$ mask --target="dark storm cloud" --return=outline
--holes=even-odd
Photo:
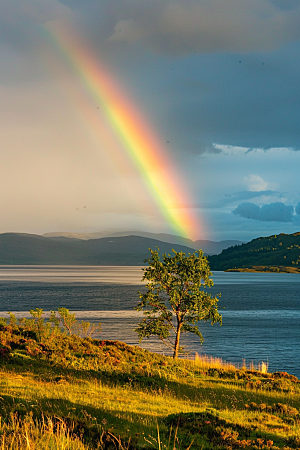
[[[78,22],[99,51],[100,57],[104,54],[116,67],[120,66],[123,79],[127,78],[141,102],[150,108],[153,99],[153,123],[171,143],[170,147],[183,155],[192,154],[216,153],[213,143],[222,143],[249,148],[269,148],[288,147],[297,151],[300,147],[300,130],[298,118],[300,114],[300,92],[299,88],[300,52],[298,42],[300,35],[300,2],[291,0],[143,0],[137,1],[105,0],[62,0],[79,11]]]
[[[42,39],[37,25],[53,19],[69,18],[80,35],[85,37],[102,60],[107,61],[123,82],[149,112],[150,119],[166,141],[172,141],[172,150],[182,154],[218,153],[213,143],[229,144],[249,148],[288,147],[299,150],[300,132],[298,120],[300,113],[300,93],[299,89],[300,51],[297,42],[300,36],[300,2],[275,0],[142,0],[59,0],[0,0],[0,41],[28,56],[28,65],[37,53],[35,49]],[[22,68],[7,65],[1,61],[1,71],[6,70],[5,80],[16,77],[22,78]],[[29,79],[35,70],[28,68]]]
[[[278,0],[142,0],[129,0],[125,2],[121,0],[60,0],[61,4],[79,11],[84,19],[88,32],[102,38],[104,37],[98,25],[105,19],[106,25],[106,37],[109,41],[127,46],[136,45],[149,49],[155,53],[180,56],[188,54],[226,51],[231,52],[243,52],[269,50],[273,50],[280,47],[283,43],[297,40],[300,35],[300,11],[299,2],[288,0],[282,2]]]
[[[182,139],[191,139],[196,135],[215,143],[225,143],[235,146],[253,149],[260,148],[267,149],[284,147],[296,150],[300,149],[300,130],[298,120],[300,113],[300,93],[299,89],[300,55],[299,45],[293,44],[275,52],[267,53],[253,53],[245,55],[224,54],[220,55],[203,55],[189,59],[186,64],[191,69],[185,76],[175,73],[169,89],[173,88],[173,95],[168,93],[168,99],[170,106],[169,112],[166,116],[170,122],[179,123],[182,129]],[[200,151],[201,147],[194,141],[192,145]],[[242,63],[238,63],[241,57]]]
[[[299,20],[300,9],[296,7],[284,9],[280,8],[273,2],[258,0],[181,0],[173,1],[143,0],[137,5],[135,1],[119,2],[118,20],[110,37],[112,41],[129,44],[141,44],[156,52],[177,55],[183,55],[189,53],[216,52],[220,51],[243,52],[274,49],[286,42],[297,39],[300,35]],[[136,8],[131,8],[134,3]]]
[[[291,205],[286,205],[281,202],[277,202],[269,204],[266,204],[261,207],[255,204],[250,202],[241,203],[232,213],[244,218],[251,219],[268,222],[293,222],[293,217],[294,207]]]

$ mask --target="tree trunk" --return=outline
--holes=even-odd
[[[180,336],[181,328],[182,323],[179,320],[177,323],[176,339],[175,340],[174,349],[173,358],[176,359],[178,357],[179,347]]]

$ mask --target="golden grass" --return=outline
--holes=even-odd
[[[41,422],[35,421],[28,415],[24,420],[20,420],[16,414],[11,416],[8,424],[1,424],[0,449],[3,450],[44,450],[48,449],[55,450],[89,450],[88,446],[84,445],[82,441],[77,437],[71,436],[70,432],[63,421],[59,421],[54,425],[52,419],[43,419]]]
[[[135,449],[149,447],[174,450],[192,448],[213,449],[212,435],[223,448],[238,448],[243,439],[262,440],[275,441],[274,450],[292,441],[300,448],[300,386],[297,379],[287,374],[266,374],[267,366],[264,362],[256,368],[251,363],[248,369],[244,361],[240,366],[208,355],[196,355],[194,359],[175,360],[116,342],[87,341],[63,337],[68,347],[61,345],[54,349],[51,358],[40,353],[28,356],[25,349],[13,350],[1,365],[0,378],[0,416],[4,417],[0,425],[0,450],[15,450],[42,449],[83,450],[112,448],[120,450]]]
[[[197,368],[205,370],[212,369],[223,369],[227,371],[247,370],[256,371],[262,373],[268,373],[268,363],[263,361],[256,365],[251,361],[247,367],[245,360],[244,359],[242,364],[225,361],[221,358],[215,357],[208,355],[195,353],[195,355],[191,360]]]
[[[45,405],[49,404],[49,413],[51,409],[50,404],[57,401],[62,409],[66,403],[70,412],[72,408],[81,408],[82,410],[91,408],[101,410],[103,414],[108,413],[116,413],[121,417],[129,419],[138,415],[141,417],[145,416],[149,419],[170,414],[170,412],[187,412],[191,410],[199,411],[203,410],[203,407],[187,398],[179,398],[170,390],[166,388],[157,391],[133,388],[127,385],[123,386],[116,385],[112,386],[106,385],[95,379],[77,382],[73,379],[72,383],[66,382],[61,383],[51,382],[47,383],[40,381],[29,375],[25,377],[16,376],[12,373],[0,372],[0,386],[2,395],[8,394],[13,395],[16,407],[20,401],[26,400],[31,406],[41,410],[45,408]]]

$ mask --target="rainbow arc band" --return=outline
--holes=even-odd
[[[57,51],[79,80],[81,84],[103,112],[109,125],[118,139],[121,147],[142,177],[147,188],[165,219],[172,227],[175,233],[187,238],[195,239],[202,234],[203,227],[196,218],[194,211],[189,208],[191,202],[186,190],[185,185],[176,172],[174,165],[159,141],[154,132],[150,130],[133,103],[126,98],[113,77],[82,41],[66,24],[53,23],[43,26],[43,34],[45,38]],[[99,116],[95,119],[89,114],[89,121],[100,121]]]

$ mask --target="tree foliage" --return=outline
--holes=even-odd
[[[219,313],[217,307],[219,295],[213,297],[204,289],[213,286],[212,275],[206,258],[201,250],[191,254],[173,251],[173,256],[164,254],[161,261],[158,249],[154,251],[150,249],[151,257],[145,261],[149,265],[144,271],[143,280],[147,281],[146,292],[139,292],[140,301],[136,308],[139,311],[143,311],[145,317],[138,325],[135,331],[138,333],[140,341],[151,336],[156,336],[167,345],[173,349],[173,357],[178,358],[180,336],[182,332],[188,332],[196,334],[203,343],[203,337],[197,325],[199,321],[211,321],[212,325],[217,322],[222,323],[222,317]]]

